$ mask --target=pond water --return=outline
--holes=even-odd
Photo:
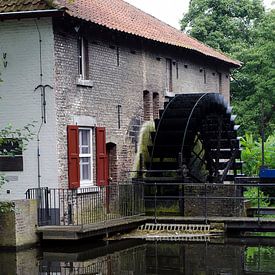
[[[148,242],[133,240],[113,241],[108,243],[95,243],[91,241],[84,244],[70,245],[61,244],[57,247],[51,246],[44,247],[40,249],[32,249],[19,252],[0,252],[0,275],[19,274],[24,274],[28,275],[37,274],[53,275],[62,274],[116,274],[120,275],[149,274],[166,274],[210,275],[265,274],[275,274],[275,245],[268,245],[270,241],[239,239],[232,239],[230,240],[216,240],[212,243],[162,242]]]

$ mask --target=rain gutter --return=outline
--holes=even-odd
[[[43,10],[27,11],[10,12],[6,12],[0,13],[0,20],[17,19],[25,18],[44,17],[60,17],[64,15],[65,10],[63,9],[51,9],[47,10]]]

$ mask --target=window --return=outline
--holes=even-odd
[[[155,119],[159,118],[159,94],[155,92],[153,94],[153,119]]]
[[[94,173],[93,166],[93,159],[97,160],[96,161],[96,184],[99,186],[104,186],[108,184],[108,161],[106,149],[106,129],[103,127],[89,128],[79,127],[76,125],[68,125],[67,128],[68,161],[68,184],[70,189],[76,189],[80,187],[89,187],[93,185],[94,181],[93,177]],[[93,136],[95,133],[95,149],[93,149]]]
[[[84,128],[79,128],[79,157],[80,163],[79,161],[80,169],[80,185],[81,187],[85,187],[90,186],[93,181],[92,164],[92,129]]]
[[[172,60],[170,59],[166,59],[166,89],[168,92],[172,92]]]
[[[11,171],[23,171],[23,166],[22,145],[22,140],[18,139],[6,138],[1,142],[0,147],[0,171],[6,171],[4,172]]]
[[[221,95],[222,91],[222,73],[219,72],[218,75],[218,79],[219,77],[218,82],[219,92]]]
[[[149,121],[151,117],[151,102],[150,95],[149,91],[143,91],[143,105],[144,117],[144,121]]]
[[[88,79],[88,43],[86,39],[82,37],[80,37],[78,41],[78,65],[79,75],[81,79]]]

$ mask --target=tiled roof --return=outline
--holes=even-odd
[[[9,12],[15,12],[24,11],[29,10],[27,11],[34,10],[43,10],[51,8],[51,5],[47,4],[47,1],[39,0],[0,0],[0,13]]]
[[[13,6],[22,8],[26,6],[26,10],[31,9],[32,11],[36,4],[37,10],[43,2],[47,5],[51,2],[55,2],[51,7],[66,8],[67,13],[71,16],[95,23],[108,28],[145,38],[167,44],[189,49],[207,56],[209,56],[231,64],[233,66],[239,66],[240,62],[232,59],[225,55],[209,47],[195,39],[170,26],[150,15],[121,0],[57,0],[53,1],[49,0],[0,0],[0,12],[3,12],[4,3],[9,3],[5,5],[11,7],[14,2]]]

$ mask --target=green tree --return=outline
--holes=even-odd
[[[257,140],[250,134],[246,133],[245,137],[241,138],[241,143],[243,148],[242,155],[242,159],[244,162],[243,168],[243,172],[248,176],[259,176],[260,167],[262,166],[262,144],[261,139]],[[256,207],[259,203],[261,207],[265,207],[269,206],[270,202],[274,203],[274,198],[275,194],[272,187],[259,188],[257,187],[250,187],[244,192],[244,196],[251,201],[252,206]],[[275,169],[275,135],[270,135],[265,142],[265,165],[271,168]]]
[[[189,10],[184,16],[181,22],[181,27],[195,38],[211,46],[228,54],[232,57],[242,61],[243,63],[242,67],[232,72],[232,83],[231,88],[232,104],[237,115],[237,123],[242,125],[241,130],[243,134],[247,131],[259,136],[260,131],[262,110],[264,119],[263,123],[266,131],[267,136],[271,134],[275,131],[275,48],[274,38],[275,32],[275,11],[264,12],[262,0],[190,0]]]
[[[238,121],[243,127],[247,131],[258,134],[260,131],[262,110],[264,119],[263,121],[265,130],[267,136],[275,132],[275,45],[274,41],[275,33],[275,10],[269,11],[255,27],[252,34],[253,36],[254,43],[247,47],[239,50],[235,55],[235,56],[243,61],[243,65],[239,70],[235,70],[232,75],[233,79],[231,87],[233,99],[232,102],[238,117]]]
[[[261,19],[264,15],[264,8],[261,0],[190,0],[188,12],[184,14],[183,18],[181,21],[181,29],[185,31],[192,36],[212,47],[232,55],[242,44],[248,45],[253,42],[251,32],[257,20]]]
[[[32,139],[34,135],[32,131],[34,124],[28,124],[21,129],[17,128],[13,128],[12,125],[8,125],[2,129],[0,129],[0,157],[7,157],[5,156],[13,157],[15,156],[18,150],[24,150],[26,147],[28,142]],[[13,202],[1,201],[0,204],[0,213],[2,213],[13,210]],[[7,181],[5,177],[5,174],[1,173],[0,174],[0,194],[1,192],[1,188]],[[9,144],[14,149],[8,150],[4,148],[6,148],[5,144],[8,142]]]
[[[243,148],[242,155],[242,159],[244,162],[243,171],[246,175],[251,176],[257,176],[259,173],[260,168],[262,164],[262,150],[261,145],[262,147],[261,139],[257,140],[251,135],[253,134],[245,134],[245,137],[241,138],[241,144]],[[270,135],[265,142],[265,165],[271,168],[275,169],[275,135]]]

